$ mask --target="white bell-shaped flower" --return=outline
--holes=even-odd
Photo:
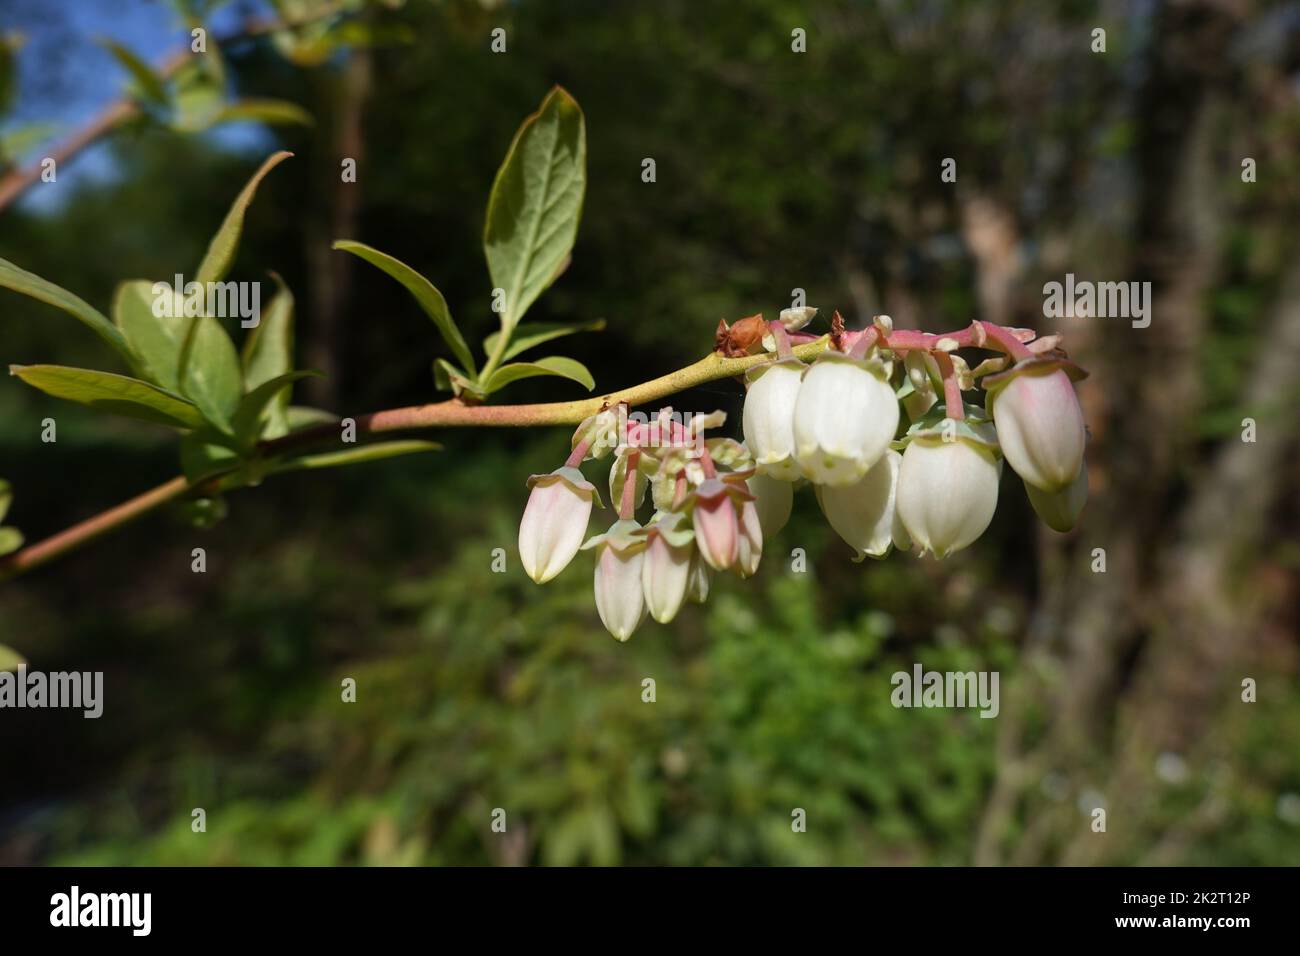
[[[755,503],[762,532],[765,539],[771,539],[782,530],[788,521],[792,511],[793,499],[793,484],[764,474],[755,474],[746,481],[750,491],[755,497]]]
[[[855,483],[883,456],[898,427],[899,407],[893,389],[889,384],[887,367],[877,359],[862,360],[834,351],[822,353],[805,374],[797,398],[794,417],[795,455],[802,474],[820,485],[842,485]]]
[[[1031,362],[1010,371],[989,382],[988,407],[997,427],[999,443],[1007,461],[1026,483],[1048,492],[1061,491],[1074,482],[1083,460],[1086,434],[1082,411],[1070,377],[1056,362]]]
[[[583,545],[584,549],[597,548],[597,554],[594,578],[595,601],[600,619],[608,631],[618,640],[625,642],[639,626],[646,614],[644,595],[643,574],[646,546],[644,531],[636,520],[624,519],[615,522],[605,534],[591,538]]]
[[[577,468],[564,466],[549,474],[532,476],[528,483],[532,489],[520,525],[518,543],[521,562],[527,574],[537,583],[546,583],[560,573],[574,557],[585,536],[596,493],[595,488]]]
[[[682,513],[668,513],[652,523],[647,530],[647,544],[642,569],[642,580],[645,599],[650,615],[659,623],[667,623],[675,617],[687,595],[695,549],[693,545],[694,536]]]
[[[902,455],[891,449],[854,485],[817,487],[818,500],[831,526],[856,552],[855,560],[861,560],[868,555],[879,558],[887,555],[893,544],[897,524],[896,497]]]
[[[741,504],[738,516],[739,535],[738,540],[738,553],[736,566],[742,578],[750,577],[756,572],[761,561],[763,542],[763,534],[759,512],[754,501],[748,500]]]
[[[749,383],[743,409],[742,426],[746,442],[760,471],[775,478],[792,481],[799,477],[799,469],[795,461],[794,416],[796,401],[807,365],[796,359],[786,359],[753,368],[747,375]]]
[[[927,550],[941,558],[970,545],[986,530],[997,508],[999,466],[994,452],[984,444],[963,438],[944,439],[934,434],[915,437],[903,453],[899,471],[896,504],[900,518],[910,537],[923,551]]]

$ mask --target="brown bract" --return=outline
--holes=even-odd
[[[715,350],[727,357],[740,357],[758,352],[761,348],[762,340],[768,329],[761,313],[738,320],[729,328],[725,320],[720,319],[715,338]]]

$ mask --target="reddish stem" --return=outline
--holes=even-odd
[[[621,520],[628,520],[632,518],[635,512],[635,494],[638,462],[641,454],[638,450],[631,450],[628,455],[624,485],[619,510],[619,516]]]
[[[946,417],[958,421],[964,420],[964,409],[960,386],[956,376],[954,365],[951,357],[946,351],[938,350],[933,353],[942,376],[945,397]]]
[[[1017,361],[1031,357],[1035,354],[1022,342],[1006,328],[987,322],[978,322],[985,335],[1001,350],[1006,352]]]
[[[580,440],[566,460],[565,467],[579,467],[585,458],[591,444],[590,439],[585,438]]]

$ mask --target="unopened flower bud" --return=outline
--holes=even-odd
[[[597,611],[604,626],[617,640],[626,641],[639,626],[646,613],[643,578],[646,543],[642,529],[638,522],[629,519],[616,521],[606,534],[594,537],[583,545],[584,549],[596,547],[597,555],[594,577],[594,589]]]
[[[856,359],[839,352],[827,352],[819,356],[805,375],[797,397],[794,418],[795,455],[801,472],[817,484],[828,485],[850,484],[860,479],[885,452],[897,428],[899,417],[898,403],[880,363]]]
[[[1068,487],[1076,478],[1083,459],[1086,434],[1082,411],[1072,383],[1066,372],[1052,362],[1040,362],[1015,368],[996,379],[985,380],[989,388],[988,406],[996,424],[1000,446],[1007,461],[1026,483],[1048,492],[1058,491]]]
[[[879,558],[887,555],[894,542],[895,527],[899,520],[896,513],[898,478],[902,456],[896,451],[890,450],[854,485],[817,487],[818,500],[831,526],[854,550],[859,561],[868,555]]]
[[[818,309],[805,306],[796,308],[785,309],[780,312],[780,320],[784,328],[789,332],[794,332],[803,328],[816,316]]]
[[[776,478],[791,481],[799,477],[799,469],[795,461],[794,414],[802,378],[807,366],[797,359],[788,359],[752,368],[747,376],[749,384],[743,408],[742,427],[746,442],[760,471]]]
[[[984,445],[964,439],[946,441],[931,435],[912,439],[903,453],[899,471],[896,505],[906,531],[917,545],[941,558],[973,543],[990,524],[997,505],[999,469],[994,453]]]
[[[793,501],[793,484],[764,474],[756,474],[748,479],[747,486],[756,499],[755,503],[764,540],[772,539],[784,528],[791,514]]]
[[[595,496],[595,488],[577,468],[565,466],[547,475],[532,476],[529,480],[531,491],[520,526],[518,544],[521,561],[527,574],[537,583],[546,583],[560,573],[574,557],[585,535]]]
[[[648,542],[642,568],[642,581],[645,600],[650,614],[658,623],[668,623],[676,616],[686,596],[690,581],[693,554],[693,534],[688,527],[683,527],[685,516],[679,513],[670,513],[648,527]]]
[[[1069,532],[1075,525],[1086,503],[1088,495],[1087,467],[1085,462],[1081,467],[1074,481],[1064,489],[1054,492],[1046,492],[1027,482],[1025,486],[1030,502],[1038,516],[1050,527],[1059,532]]]
[[[701,604],[706,601],[709,593],[711,571],[697,549],[691,557],[687,595],[692,602]]]
[[[739,550],[739,526],[736,507],[726,486],[720,479],[708,479],[697,489],[695,505],[693,511],[693,524],[697,546],[705,561],[716,570],[725,570],[736,562]]]
[[[741,504],[738,519],[739,535],[738,542],[737,569],[744,579],[756,573],[762,557],[763,535],[759,513],[755,501],[745,501]]]

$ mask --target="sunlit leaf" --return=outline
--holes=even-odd
[[[310,470],[355,464],[408,454],[440,450],[442,446],[436,443],[422,440],[400,440],[359,446],[348,450],[310,455],[272,464],[268,469],[268,473],[275,473],[299,470]]]
[[[311,114],[301,107],[289,101],[274,99],[254,99],[250,98],[237,101],[221,107],[214,112],[208,126],[215,126],[223,123],[247,121],[264,123],[270,125],[313,125],[315,121]]]
[[[27,662],[24,658],[11,648],[5,645],[0,645],[0,672],[15,672],[21,667],[25,666]]]
[[[430,281],[410,267],[393,257],[362,243],[349,240],[340,240],[333,243],[334,249],[350,252],[381,269],[404,286],[414,297],[421,307],[434,322],[444,340],[462,366],[473,375],[476,369],[473,357],[450,313],[442,294]]]
[[[204,425],[203,415],[196,406],[182,397],[144,381],[112,373],[51,365],[10,365],[10,371],[27,383],[52,396],[80,403],[97,410],[189,430]]]
[[[567,261],[577,233],[586,182],[586,143],[584,117],[575,100],[558,86],[549,93],[538,112],[527,119],[520,128],[495,179],[488,206],[483,242],[493,284],[506,292],[501,318],[502,331],[508,338],[531,304],[552,283]]]
[[[162,79],[151,67],[123,45],[111,40],[104,40],[103,45],[130,74],[138,91],[144,99],[158,106],[167,106],[169,101],[165,85]]]
[[[582,363],[566,357],[544,357],[531,362],[508,364],[496,370],[484,387],[488,395],[515,381],[532,377],[549,375],[563,377],[579,383],[591,391],[595,386],[594,379]]]
[[[214,316],[194,317],[182,349],[180,361],[180,392],[200,408],[206,420],[225,433],[233,432],[231,420],[243,395],[242,372],[239,357],[229,335]]]
[[[194,319],[185,317],[171,290],[160,294],[172,297],[172,315],[155,315],[154,304],[159,298],[154,292],[156,283],[145,280],[131,280],[119,284],[114,297],[112,310],[114,321],[125,337],[134,357],[133,366],[140,375],[168,390],[178,391],[181,350]]]
[[[261,181],[276,165],[294,154],[281,150],[269,157],[253,175],[232,205],[219,229],[212,239],[195,276],[196,281],[203,283],[219,281],[227,274],[233,262],[242,230],[245,213]]]
[[[287,399],[293,383],[303,378],[321,374],[315,371],[301,370],[283,374],[261,384],[244,395],[232,419],[232,428],[237,438],[248,447],[261,438],[274,438],[287,433],[287,420],[282,420],[283,430],[273,435],[267,427],[270,421],[270,412],[277,402]]]
[[[278,290],[266,308],[262,310],[259,323],[250,332],[245,342],[242,355],[245,389],[251,393],[263,384],[292,371],[294,336],[294,296],[278,275],[273,274]],[[261,437],[270,438],[279,437],[289,431],[287,412],[291,398],[291,390],[277,391],[267,408],[266,425]]]
[[[557,338],[580,332],[604,330],[606,324],[604,319],[597,319],[588,322],[570,323],[530,323],[514,336],[502,357],[502,361],[507,361],[527,350]],[[483,344],[485,353],[489,355],[493,354],[501,333],[495,332],[486,338]]]
[[[131,351],[122,333],[100,312],[72,293],[16,266],[7,260],[0,259],[0,285],[57,307],[83,322],[124,357],[130,360]]]

